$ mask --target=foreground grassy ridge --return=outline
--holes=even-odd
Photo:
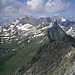
[[[16,43],[18,42],[15,42],[11,43],[10,47],[8,46],[6,47],[9,47],[11,49],[16,48],[17,50],[16,51],[12,51],[8,53],[4,56],[1,58],[0,59],[0,75],[13,75],[15,71],[16,74],[17,70],[18,70],[22,68],[22,67],[26,67],[27,64],[29,64],[27,63],[31,61],[37,49],[42,45],[48,42],[44,41],[43,43],[37,43],[43,39],[43,37],[39,37],[36,39],[31,40],[30,44],[29,42],[28,44],[28,39],[27,38],[24,40],[22,40],[24,41],[19,44]],[[11,45],[15,44],[14,45],[14,46]]]

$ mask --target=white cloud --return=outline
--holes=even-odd
[[[12,3],[18,1],[16,0],[1,0],[2,5],[6,5],[11,2]]]
[[[32,1],[27,1],[27,5],[30,6],[31,9],[34,9],[41,8],[39,7],[43,5],[43,0],[30,0]]]
[[[46,2],[45,4],[45,0],[29,0],[26,2],[24,2],[22,3],[17,0],[1,0],[1,4],[2,4],[1,8],[2,10],[1,9],[2,13],[1,11],[0,13],[4,14],[4,17],[9,18],[9,17],[22,16],[36,14],[46,13],[51,12],[61,12],[65,10],[69,7],[69,3],[66,3],[66,0],[48,0],[47,4]]]
[[[70,3],[67,3],[63,0],[50,0],[46,3],[45,8],[47,12],[60,12],[64,11],[69,7]]]
[[[44,0],[29,0],[31,1],[27,1],[27,5],[29,10],[30,10],[31,13],[39,13],[44,11],[44,5],[45,7]]]

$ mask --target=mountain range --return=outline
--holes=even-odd
[[[75,34],[75,22],[67,19],[61,18],[56,16],[49,18],[51,17],[43,17],[38,19],[34,18],[31,16],[27,16],[21,19],[17,19],[9,23],[5,23],[5,24],[0,26],[0,75],[74,75],[75,73],[75,59],[74,61],[75,53],[75,38],[74,40]]]

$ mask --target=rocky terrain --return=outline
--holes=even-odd
[[[75,69],[74,71],[75,65],[74,59],[75,55],[75,41],[73,37],[75,36],[75,22],[67,19],[61,18],[55,16],[50,18],[51,17],[44,17],[37,19],[36,19],[31,16],[27,16],[21,19],[17,19],[9,23],[5,23],[4,25],[0,25],[0,75],[74,75],[75,73]]]
[[[22,75],[74,75],[75,73],[75,39],[69,35],[68,35],[57,25],[58,26],[54,25],[54,27],[50,28],[49,31],[51,33],[48,33],[50,41],[48,44],[43,46],[38,49],[30,64],[29,63],[27,70],[26,68],[26,72]],[[58,33],[59,35],[59,36],[57,35]],[[55,28],[56,30],[53,29]],[[58,32],[59,31],[60,29],[60,32]],[[56,38],[58,37],[59,39]],[[56,22],[55,23],[56,25]],[[56,31],[57,29],[57,32]]]

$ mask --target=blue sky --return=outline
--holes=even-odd
[[[10,19],[10,21],[16,18],[19,18],[27,16],[32,16],[38,18],[44,16],[51,17],[52,16],[56,16],[54,15],[64,17],[75,21],[75,0],[0,0],[0,22],[5,21],[9,21]]]
[[[65,14],[66,17],[75,21],[75,0],[68,0],[66,1],[70,2],[70,6],[66,11],[66,12],[62,13]]]
[[[17,1],[23,2],[27,2],[27,0],[19,0]]]

